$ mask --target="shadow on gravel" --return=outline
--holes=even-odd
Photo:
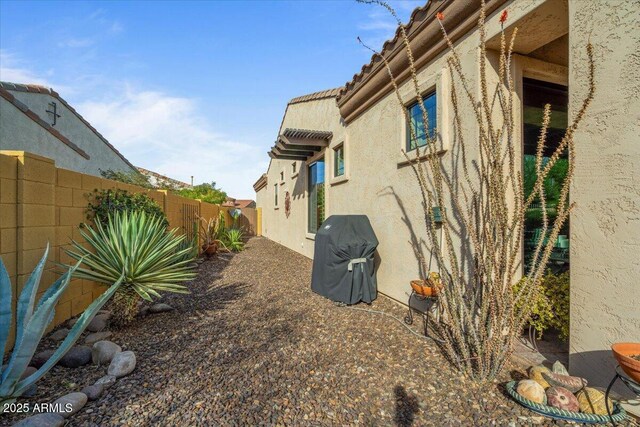
[[[394,389],[395,403],[395,413],[394,420],[397,426],[404,427],[409,427],[413,425],[415,416],[420,411],[418,399],[415,395],[408,395],[404,387],[398,384]]]

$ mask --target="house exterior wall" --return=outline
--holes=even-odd
[[[345,126],[341,120],[333,99],[290,105],[285,113],[282,128],[292,127],[334,131],[330,146],[325,151],[326,217],[333,214],[362,214],[367,215],[378,238],[378,291],[405,304],[411,291],[409,282],[420,277],[420,260],[413,248],[419,248],[420,256],[424,258],[432,271],[438,270],[435,260],[429,265],[429,250],[419,187],[412,169],[401,151],[405,146],[407,138],[405,120],[394,92],[389,94]],[[263,208],[263,235],[309,257],[313,257],[313,239],[307,232],[306,168],[300,169],[300,176],[290,179],[290,161],[273,159],[268,170],[268,185],[257,193],[257,205]],[[425,94],[435,89],[437,93],[437,127],[441,136],[439,153],[449,172],[460,154],[451,151],[453,132],[452,104],[449,97],[450,77],[446,68],[446,53],[442,53],[417,73],[420,91]],[[462,65],[471,85],[475,85],[478,77],[477,59],[478,33],[474,32],[460,39],[456,44],[462,59]],[[283,190],[280,196],[281,209],[273,209],[274,184],[279,180],[279,172],[285,168],[285,183],[281,188],[292,192],[292,207],[289,219],[284,216]],[[345,143],[345,179],[333,180],[333,146]],[[538,7],[543,1],[520,2],[510,5],[510,19],[516,20]],[[400,86],[402,102],[407,106],[415,101],[415,92],[411,82],[406,82]],[[474,120],[463,120],[463,132],[467,141],[477,140],[478,131]],[[499,10],[488,19],[489,38],[499,33]],[[462,96],[459,102],[463,114],[473,118],[472,106]],[[454,247],[459,247],[461,255],[465,253],[466,242],[462,242],[454,235]],[[467,153],[470,159],[478,156],[470,142]],[[489,78],[496,78],[495,69],[489,66]]]
[[[606,386],[613,375],[615,361],[611,356],[610,345],[615,342],[640,342],[640,146],[638,139],[640,124],[640,32],[633,30],[640,27],[640,8],[632,2],[609,2],[612,8],[589,2],[569,2],[570,36],[570,116],[575,115],[588,88],[585,44],[588,39],[594,45],[596,93],[586,118],[576,133],[576,170],[570,198],[577,204],[571,217],[571,296],[570,366],[574,374],[588,376],[591,385]]]
[[[307,211],[308,207],[307,188],[307,163],[299,161],[272,159],[267,174],[267,185],[257,193],[256,203],[258,207],[262,207],[262,235],[309,257],[313,257],[313,249],[314,245],[313,236],[307,233]],[[331,156],[334,146],[344,141],[345,135],[338,108],[334,97],[288,105],[281,127],[280,132],[287,128],[297,128],[313,130],[331,131],[333,135],[329,148],[325,150],[325,183],[330,179],[330,173],[333,160]],[[337,213],[341,211],[339,205],[332,207],[333,201],[327,200],[326,213],[325,217],[332,213]],[[285,195],[288,190],[291,200],[291,208],[289,218],[285,212]],[[279,201],[278,206],[274,206],[275,198],[275,188],[277,183],[279,191],[278,197]],[[292,163],[296,164],[297,174],[292,173]],[[280,172],[284,172],[284,180],[280,179]]]
[[[565,25],[568,30],[568,68],[565,56],[515,54],[513,72],[516,88],[515,117],[521,117],[521,77],[529,77],[569,86],[569,122],[574,117],[587,91],[588,66],[585,50],[588,39],[594,44],[596,60],[596,96],[575,137],[577,147],[574,183],[571,189],[571,200],[577,204],[570,218],[571,264],[571,304],[570,369],[573,374],[586,376],[593,385],[606,386],[612,375],[615,363],[609,346],[616,341],[640,341],[640,255],[640,145],[637,140],[640,122],[640,86],[639,69],[640,35],[630,30],[640,25],[640,11],[634,3],[609,2],[611,7],[582,2],[512,0],[489,16],[487,28],[489,40],[499,33],[498,15],[506,8],[509,12],[508,23],[521,24],[520,20],[533,19],[534,24],[521,28],[518,37],[531,46],[549,44],[547,31],[535,23],[557,26]],[[410,291],[409,281],[419,277],[419,262],[412,249],[418,241],[428,263],[429,257],[419,189],[411,168],[404,164],[400,151],[406,140],[405,123],[394,93],[390,93],[348,122],[344,129],[348,180],[332,185],[327,176],[326,214],[364,214],[368,216],[379,239],[378,290],[405,304]],[[306,228],[306,186],[301,186],[288,221],[280,214],[274,219],[273,185],[284,163],[273,159],[268,174],[269,184],[258,192],[257,205],[263,208],[263,235],[310,257],[313,255],[311,245],[304,240]],[[446,51],[417,72],[421,91],[438,90],[438,131],[441,136],[440,155],[449,173],[461,153],[452,150],[453,127],[452,107],[449,96],[451,83],[445,69]],[[455,41],[471,88],[478,88],[477,50],[479,35],[474,31]],[[463,98],[459,109],[464,117],[462,133],[467,141],[477,141],[478,133],[471,106]],[[312,102],[299,105],[295,127],[314,128],[309,123],[321,120]],[[409,82],[400,86],[402,101],[408,103],[413,93]],[[490,52],[489,79],[495,83],[495,55]],[[333,169],[330,154],[327,158],[327,175]],[[458,241],[453,242],[464,253],[465,242]],[[467,153],[472,158],[478,154],[472,150]],[[519,159],[523,148],[516,147]],[[551,64],[540,59],[557,60]],[[289,121],[289,109],[284,120]]]
[[[52,117],[45,111],[51,109],[49,103],[56,102],[57,110],[60,115],[54,128],[88,154],[91,159],[86,159],[52,135],[4,98],[0,98],[0,150],[21,150],[35,153],[55,160],[58,165],[67,169],[83,173],[100,176],[100,170],[109,170],[129,172],[136,171],[116,153],[59,100],[48,94],[17,91],[9,91],[15,98],[24,104],[46,122],[51,123]]]

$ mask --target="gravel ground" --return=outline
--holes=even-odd
[[[243,253],[209,260],[201,264],[198,278],[192,283],[190,295],[166,295],[162,300],[176,308],[173,312],[152,315],[139,319],[129,328],[115,332],[111,340],[136,353],[138,364],[133,374],[121,379],[96,402],[90,402],[68,422],[73,426],[91,426],[282,425],[461,425],[530,425],[537,419],[505,396],[497,383],[481,388],[467,381],[449,367],[432,342],[418,338],[389,317],[342,308],[310,291],[311,260],[264,238],[252,238]],[[49,402],[67,392],[77,391],[104,375],[106,369],[89,366],[73,370],[57,367],[39,383],[39,394],[26,402]],[[384,297],[379,297],[370,308],[387,312],[401,318],[406,314],[403,308]],[[23,417],[5,417],[4,421],[11,422]],[[501,380],[508,380],[508,371]]]

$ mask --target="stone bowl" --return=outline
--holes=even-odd
[[[633,380],[638,383],[640,383],[640,361],[629,356],[636,355],[640,355],[640,343],[616,343],[611,346],[614,356],[625,373]]]

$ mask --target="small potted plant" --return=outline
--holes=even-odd
[[[200,235],[202,252],[208,257],[215,255],[219,251],[220,246],[224,246],[219,237],[222,233],[224,231],[219,217],[211,217],[208,221],[201,217],[199,217],[200,221]]]
[[[439,273],[435,272],[430,272],[427,278],[423,280],[413,280],[410,282],[411,286],[415,293],[421,296],[426,297],[437,297],[439,293],[443,287],[442,281]]]

